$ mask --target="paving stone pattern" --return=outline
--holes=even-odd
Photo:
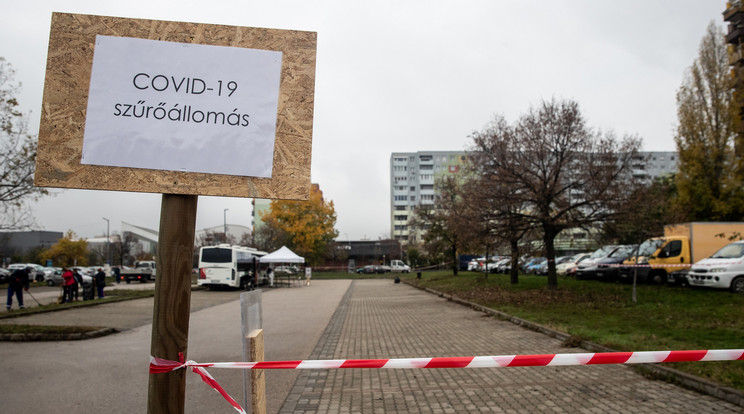
[[[728,413],[741,412],[741,408],[723,401],[663,382],[646,379],[625,365],[597,366],[490,368],[468,369],[365,369],[302,370],[279,413],[453,413],[476,412],[505,413]],[[348,359],[438,357],[587,352],[583,349],[562,347],[560,341],[477,312],[408,286],[385,280],[361,280],[353,282],[309,359]]]

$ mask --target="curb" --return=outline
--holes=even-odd
[[[629,364],[628,366],[651,378],[663,380],[728,402],[744,408],[744,392],[712,382],[703,378],[674,369],[663,366],[650,364]],[[484,313],[560,340],[564,342],[570,342],[575,339],[572,335],[493,309],[429,288],[418,286],[406,280],[402,281],[408,285],[455,303],[466,306]],[[594,352],[620,352],[589,341],[582,340],[571,345]]]
[[[117,329],[111,328],[103,328],[94,331],[74,333],[26,333],[4,334],[0,334],[0,341],[23,342],[50,341],[77,340],[82,340],[96,338],[119,332]]]

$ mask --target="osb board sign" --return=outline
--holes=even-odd
[[[316,32],[310,32],[59,13],[53,13],[52,17],[37,157],[35,185],[48,187],[280,199],[307,199],[309,195],[316,49]]]

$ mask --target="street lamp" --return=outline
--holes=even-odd
[[[109,233],[110,227],[110,220],[104,217],[103,218],[107,223],[107,231],[106,250],[107,264],[111,265],[110,260],[110,237]]]
[[[224,233],[224,240],[226,244],[227,242],[227,231],[226,216],[226,212],[230,209],[226,208],[223,211],[223,215]]]

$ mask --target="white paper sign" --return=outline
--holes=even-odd
[[[282,56],[281,52],[232,47],[201,45],[98,35],[95,46],[82,151],[82,164],[233,175],[270,178],[272,169]]]

